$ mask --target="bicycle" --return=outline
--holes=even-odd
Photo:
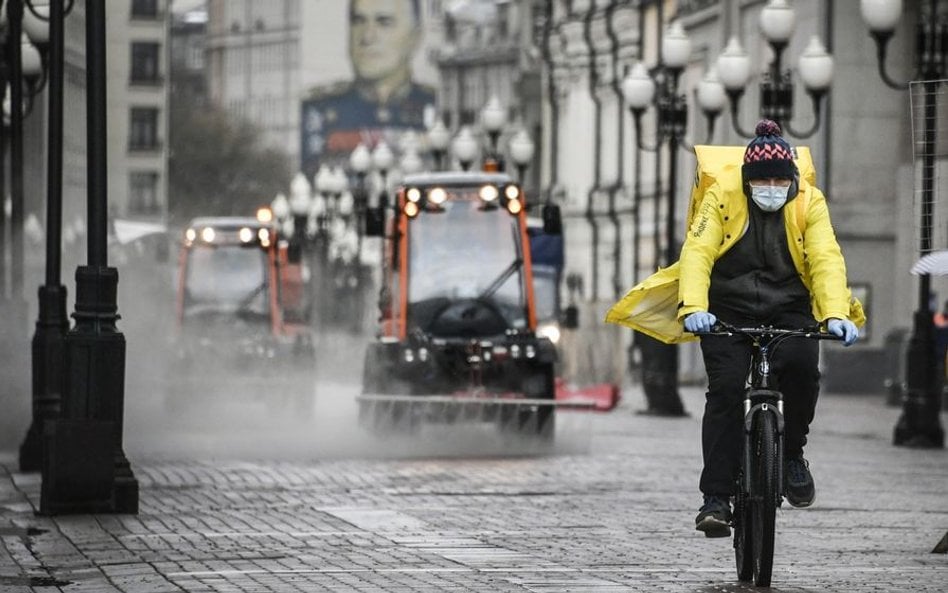
[[[744,435],[732,519],[736,564],[739,581],[753,580],[756,586],[770,586],[773,562],[776,509],[781,506],[783,498],[783,454],[784,440],[783,394],[779,391],[771,388],[770,356],[779,344],[788,339],[799,338],[838,340],[843,338],[814,329],[787,330],[765,326],[740,328],[718,320],[710,332],[702,332],[695,335],[708,336],[728,336],[741,335],[750,339],[754,348],[748,375],[748,385],[744,399]]]

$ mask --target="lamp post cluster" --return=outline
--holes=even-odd
[[[33,342],[33,419],[19,454],[23,471],[42,469],[39,513],[44,514],[106,512],[138,513],[138,482],[123,451],[125,338],[116,326],[118,271],[108,264],[106,17],[105,0],[87,0],[85,16],[87,167],[87,263],[76,269],[75,324],[70,330],[65,311],[66,291],[60,281],[62,221],[64,21],[73,1],[6,0],[0,8],[5,17],[0,92],[10,83],[10,189],[12,201],[11,281],[14,300],[22,287],[23,138],[22,121],[45,82],[49,81],[48,124],[46,280],[39,290],[39,317]],[[22,48],[22,30],[28,31],[41,50],[40,64],[48,66],[48,76],[42,81],[25,68],[32,60]]]
[[[803,130],[795,129],[791,123],[794,106],[794,83],[790,72],[783,68],[783,55],[794,32],[796,21],[795,12],[786,0],[770,0],[760,13],[760,29],[774,56],[759,84],[761,117],[773,120],[785,131],[797,138],[809,138],[819,129],[822,101],[829,89],[833,73],[833,60],[817,36],[812,36],[799,58],[797,71],[811,100],[814,118],[810,127]],[[739,104],[750,77],[750,58],[735,35],[729,41],[713,68],[709,70],[699,87],[697,99],[712,127],[714,118],[723,110],[722,89],[730,104],[731,122],[734,130],[746,137],[754,136],[739,124]]]
[[[445,158],[449,152],[463,171],[469,171],[479,157],[483,156],[483,169],[489,171],[503,171],[506,167],[506,161],[501,150],[501,138],[507,130],[507,110],[496,96],[491,96],[480,112],[479,128],[487,137],[487,147],[482,146],[482,141],[472,127],[468,125],[461,126],[453,137],[441,119],[437,118],[427,132],[427,145],[430,151],[435,170],[444,170],[446,166]],[[518,181],[525,183],[524,175],[534,156],[535,146],[527,131],[521,127],[509,137],[507,152],[518,172]]]
[[[666,202],[665,251],[664,256],[665,264],[669,265],[677,259],[678,243],[676,236],[676,202],[678,167],[678,151],[684,138],[687,122],[687,108],[686,97],[678,91],[679,78],[690,57],[691,44],[679,22],[672,22],[663,36],[660,51],[660,63],[651,74],[641,62],[635,64],[622,82],[621,86],[624,99],[632,112],[638,150],[656,152],[656,207],[654,236],[656,260],[659,256],[658,198],[661,193],[660,182],[662,175],[661,157],[664,143],[667,143],[669,162],[668,176],[669,184]],[[662,343],[643,334],[636,333],[635,339],[643,358],[643,386],[646,397],[648,414],[678,416],[686,414],[678,390],[678,350],[676,346]],[[652,104],[656,107],[657,125],[657,136],[655,144],[649,147],[643,140],[641,120],[646,109]]]
[[[296,173],[289,185],[289,197],[280,192],[271,202],[271,209],[283,235],[288,238],[290,261],[305,261],[310,271],[308,289],[310,300],[318,306],[322,321],[330,319],[325,308],[335,300],[329,292],[331,285],[325,281],[333,274],[333,253],[343,252],[346,259],[352,259],[354,249],[340,249],[340,246],[356,245],[348,238],[355,232],[351,229],[354,209],[353,197],[349,190],[349,179],[342,167],[320,165],[311,184],[303,173]]]
[[[901,415],[894,429],[894,445],[935,448],[944,448],[944,432],[940,419],[942,377],[938,376],[939,366],[935,357],[945,353],[935,353],[933,313],[930,302],[931,280],[929,274],[921,274],[919,278],[917,304],[913,317],[913,326],[906,355],[906,387]],[[921,178],[922,183],[918,251],[923,256],[931,250],[935,193],[935,166],[937,131],[938,89],[948,75],[948,10],[940,0],[929,0],[918,3],[920,11],[915,36],[915,79],[919,82],[923,96],[921,130],[922,141]],[[880,77],[889,87],[905,91],[910,85],[897,82],[887,74],[885,66],[887,44],[893,36],[903,10],[902,0],[861,0],[861,14],[877,46],[877,56]]]

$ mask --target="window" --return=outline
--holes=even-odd
[[[133,107],[130,112],[129,150],[152,150],[157,149],[159,145],[157,135],[158,109],[149,107]]]
[[[160,206],[158,198],[158,173],[151,171],[132,171],[129,177],[129,212],[132,214],[160,214]]]
[[[194,43],[187,48],[186,59],[186,65],[189,70],[200,70],[204,68],[205,62],[205,54],[204,47]]]
[[[155,83],[159,81],[159,44],[150,42],[134,42],[131,46],[131,83]]]
[[[158,4],[157,0],[132,0],[131,15],[134,18],[156,18],[158,15]]]

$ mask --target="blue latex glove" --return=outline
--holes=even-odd
[[[716,316],[708,312],[700,311],[687,315],[684,319],[684,326],[685,330],[692,333],[701,332],[710,332],[712,327],[717,321]]]
[[[859,331],[856,325],[852,322],[846,319],[830,318],[827,323],[827,328],[830,333],[843,338],[844,345],[849,346],[856,342],[859,337]]]

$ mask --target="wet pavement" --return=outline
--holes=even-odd
[[[550,450],[502,440],[491,429],[428,429],[415,436],[382,441],[360,432],[355,423],[354,385],[327,381],[315,393],[316,420],[277,421],[251,404],[229,405],[180,418],[162,417],[160,402],[129,399],[125,447],[141,487],[140,514],[38,517],[40,475],[18,473],[12,451],[0,458],[0,592],[63,591],[154,593],[175,591],[480,592],[621,592],[628,591],[717,592],[754,590],[736,581],[731,540],[705,538],[692,528],[699,497],[701,390],[691,387],[682,389],[691,417],[672,419],[635,415],[643,401],[636,387],[625,388],[621,406],[608,414],[564,413],[559,418],[557,446]],[[827,395],[822,397],[807,449],[819,496],[814,508],[780,510],[772,592],[943,592],[948,590],[948,555],[930,553],[948,529],[948,451],[900,449],[889,444],[899,409],[884,406],[883,396]]]

